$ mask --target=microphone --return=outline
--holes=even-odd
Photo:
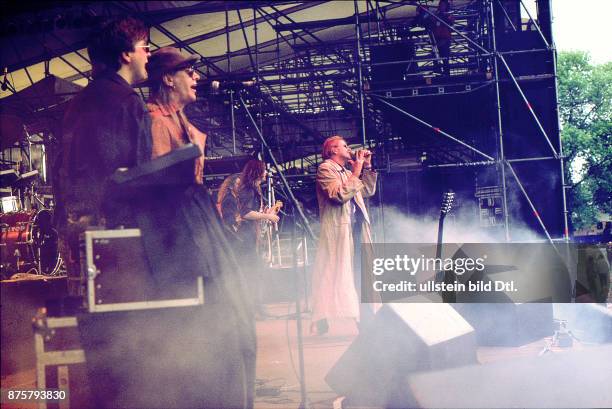
[[[210,88],[212,93],[217,94],[222,90],[234,91],[254,86],[257,82],[253,79],[248,80],[226,80],[222,81],[216,80],[212,80],[210,83]]]
[[[364,148],[365,149],[359,149],[355,151],[351,151],[351,159],[354,160],[355,160],[358,152],[361,151],[365,151],[364,154],[364,158],[366,158],[372,155],[371,151],[368,150]]]

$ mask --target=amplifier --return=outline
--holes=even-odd
[[[204,304],[203,277],[194,278],[193,286],[181,286],[178,295],[176,289],[160,288],[151,273],[145,256],[140,229],[119,229],[117,230],[93,230],[85,231],[81,236],[81,272],[85,275],[88,311],[92,313],[99,312],[122,311],[176,307],[184,307]]]

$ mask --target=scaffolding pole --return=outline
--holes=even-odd
[[[516,78],[510,68],[505,59],[501,54],[497,54],[497,58],[502,62],[506,69],[509,75],[531,114],[544,138],[555,156],[555,157],[559,157],[558,153],[552,144],[548,136],[531,105],[518,82],[517,82]],[[493,32],[493,36],[495,39],[495,35]]]
[[[530,21],[535,27],[543,41],[548,49],[550,49],[550,45],[541,30],[538,23],[533,19],[527,7],[524,5],[523,0],[519,0],[520,4],[526,12],[528,16]]]
[[[230,117],[231,125],[232,147],[232,154],[236,155],[237,151],[236,148],[236,127],[235,123],[234,98],[234,90],[229,90],[230,106]],[[231,50],[230,36],[229,23],[229,11],[226,4],[225,10],[226,34],[227,65],[227,72],[231,74],[231,60],[230,56]]]
[[[499,81],[499,69],[497,59],[493,57],[494,73],[494,77],[496,104],[498,132],[498,167],[500,174],[500,178],[502,186],[502,201],[504,217],[504,226],[505,242],[511,242],[509,223],[510,223],[509,216],[507,189],[505,170],[503,163],[505,160],[505,156],[503,132],[503,126],[501,110],[501,103]],[[489,17],[488,21],[490,25],[489,30],[493,52],[497,52],[497,48],[495,30],[494,17],[494,7],[491,0],[487,0],[488,4]]]
[[[550,243],[554,245],[553,241],[540,215],[523,186],[514,169],[510,163],[506,161],[505,163],[510,170],[519,188],[523,194],[529,205],[534,215],[538,221],[542,229]]]
[[[376,96],[375,98],[381,102],[392,108],[416,121],[421,124],[429,128],[433,131],[440,134],[469,149],[477,153],[485,158],[490,161],[496,160],[494,158],[472,146],[449,134],[440,128],[436,127],[421,119],[394,105],[390,103],[384,99],[380,97]]]
[[[505,8],[501,2],[500,0],[496,0],[499,6],[503,12],[506,18],[506,19],[510,24],[515,32],[517,31],[517,29],[516,27],[509,16]]]
[[[355,16],[356,45],[355,54],[355,59],[357,66],[357,75],[360,119],[361,125],[361,139],[362,145],[366,146],[365,112],[363,86],[361,48],[361,33],[359,17],[358,1],[354,0]]]
[[[565,180],[565,169],[563,147],[563,143],[559,134],[559,164],[561,176],[562,194],[563,217],[564,227],[564,238],[566,242],[569,242],[569,236],[568,213]],[[560,124],[558,94],[558,85],[556,51],[554,40],[552,44],[553,62],[554,84],[555,106],[555,114],[557,121],[557,128],[560,132],[561,128]]]

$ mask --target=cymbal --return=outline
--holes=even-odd
[[[2,113],[4,114],[0,114],[0,149],[5,149],[11,147],[22,138],[24,134],[23,123],[22,119],[15,115]]]

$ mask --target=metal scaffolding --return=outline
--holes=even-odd
[[[334,2],[261,1],[249,2],[203,2],[180,8],[162,9],[153,2],[106,2],[98,12],[106,15],[133,13],[149,24],[160,38],[201,58],[197,66],[204,79],[199,85],[198,102],[187,109],[190,119],[209,134],[208,157],[249,154],[262,150],[254,128],[239,100],[243,101],[279,161],[279,166],[290,174],[312,177],[320,160],[320,145],[326,136],[341,134],[352,144],[368,146],[377,150],[376,158],[383,158],[378,168],[390,170],[391,157],[415,158],[427,151],[429,166],[452,169],[468,166],[497,169],[503,205],[505,239],[511,240],[507,181],[511,179],[520,187],[528,203],[534,206],[513,167],[513,163],[529,161],[557,161],[562,185],[564,239],[568,239],[562,147],[556,148],[557,135],[549,135],[524,91],[524,83],[551,79],[556,84],[556,71],[516,76],[508,59],[521,54],[555,53],[554,46],[528,11],[529,24],[541,37],[541,45],[535,48],[503,51],[498,46],[495,24],[501,18],[514,32],[522,29],[523,22],[514,20],[501,0],[460,0],[453,2],[453,23],[449,24],[436,14],[437,1],[354,0],[351,15],[336,19],[297,20],[296,15]],[[495,123],[495,153],[484,149],[471,135],[458,135],[401,107],[401,101],[437,96],[472,95],[490,89],[497,116]],[[519,94],[529,115],[549,149],[549,154],[510,158],[506,156],[501,87],[511,83]],[[224,19],[224,27],[186,37],[177,36],[166,23],[180,17],[215,12]],[[432,137],[410,141],[395,130],[384,113],[390,109],[428,130]],[[424,20],[445,26],[453,34],[449,56],[441,56],[434,36]],[[408,47],[410,54],[397,56],[391,61],[379,61],[372,57],[378,47],[393,46]],[[85,56],[78,52],[83,42],[71,44],[60,41],[59,46],[48,52],[46,58],[57,58],[74,51],[85,61]],[[401,66],[405,70],[401,79],[390,81],[375,79],[377,69]],[[223,40],[223,50],[216,55],[208,54],[197,45],[201,42],[218,37]],[[546,237],[553,239],[535,206],[532,212]],[[77,73],[67,79],[89,78],[90,74],[71,64]],[[36,61],[29,57],[10,68],[21,69]],[[448,72],[441,74],[442,66],[448,67]],[[273,37],[262,34],[273,31]],[[220,85],[211,88],[213,81]],[[347,2],[338,2],[348,8]]]
[[[430,33],[412,20],[394,20],[385,16],[393,9],[399,7],[418,7],[420,2],[367,2],[364,10],[354,1],[353,38],[340,38],[325,42],[317,36],[317,31],[335,22],[318,21],[297,23],[277,8],[273,18],[269,13],[255,10],[264,19],[253,23],[256,29],[258,23],[272,24],[277,33],[276,44],[250,44],[247,51],[252,66],[230,74],[218,80],[245,81],[255,79],[255,87],[244,90],[249,96],[272,145],[284,151],[280,154],[287,168],[299,167],[302,172],[313,172],[320,158],[317,154],[322,137],[337,133],[345,134],[351,142],[387,150],[407,150],[402,144],[393,148],[397,139],[382,115],[380,106],[385,105],[430,129],[432,136],[440,135],[446,138],[433,167],[494,166],[498,169],[503,205],[505,238],[510,242],[510,214],[507,196],[507,181],[510,176],[518,185],[546,237],[553,239],[513,167],[514,162],[555,160],[559,162],[560,175],[563,179],[563,152],[556,149],[524,92],[521,83],[556,77],[556,72],[527,76],[516,76],[505,58],[524,53],[554,52],[536,22],[530,16],[530,23],[538,32],[543,40],[541,49],[500,51],[497,46],[494,3],[498,4],[506,19],[509,15],[498,0],[478,0],[453,11],[456,23],[450,26],[426,7],[422,8],[427,15],[445,25],[453,32],[453,43],[448,61],[450,71],[448,76],[437,75],[436,68],[440,59]],[[454,135],[397,106],[395,100],[435,95],[468,94],[492,86],[497,115],[496,126],[497,150],[493,156],[488,154],[461,135]],[[550,149],[550,155],[507,159],[504,149],[505,144],[500,84],[511,82],[520,95],[528,112]],[[372,48],[380,45],[405,44],[409,41],[415,49],[412,59],[383,62],[372,61]],[[372,90],[372,74],[376,67],[407,64],[411,69],[400,83],[389,83]],[[285,57],[279,52],[281,43],[291,46],[295,53]],[[563,193],[564,222],[564,239],[568,239],[566,205]],[[294,153],[286,149],[290,144],[300,146]],[[233,116],[237,116],[235,104],[231,104]],[[276,50],[273,58],[266,49]]]

